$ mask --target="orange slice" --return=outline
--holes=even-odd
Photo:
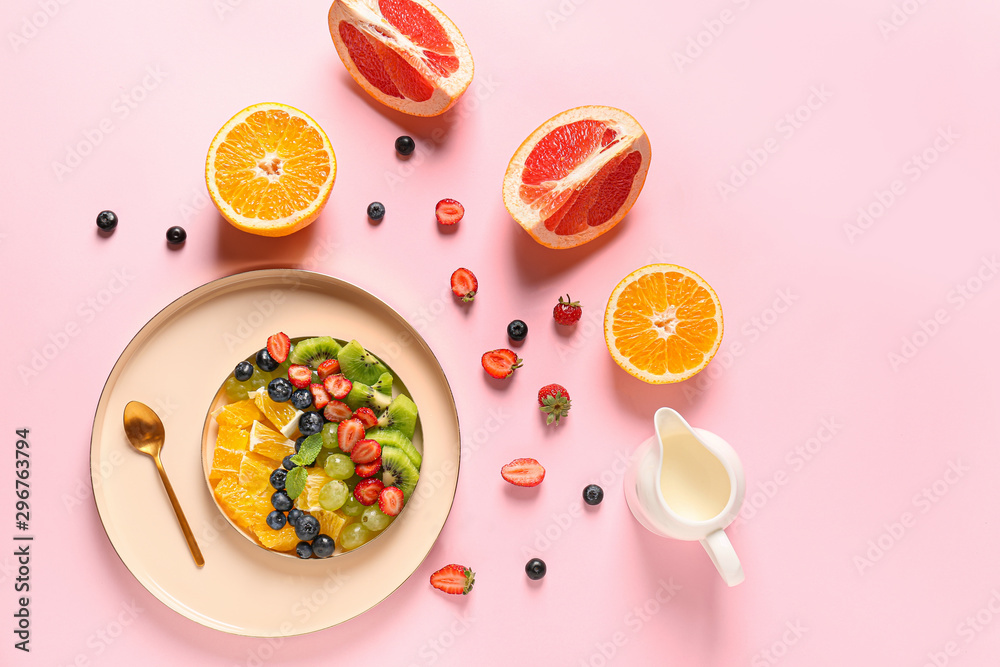
[[[254,403],[272,424],[279,429],[283,436],[290,437],[298,431],[298,421],[303,412],[297,409],[290,403],[281,403],[271,400],[266,389],[262,387],[253,396]]]
[[[337,511],[335,512],[320,509],[318,510],[312,510],[310,513],[317,518],[320,524],[320,533],[325,534],[337,541],[341,531],[346,523],[346,517]]]
[[[314,468],[308,468],[306,481],[304,489],[297,499],[295,503],[298,508],[304,511],[322,510],[322,506],[319,503],[319,494],[320,490],[324,485],[333,480],[322,469]]]
[[[270,476],[275,468],[275,461],[253,452],[247,452],[243,457],[239,467],[238,478],[240,485],[252,495],[260,495],[270,487]]]
[[[362,88],[381,103],[394,109],[414,116],[433,116],[443,113],[453,105],[468,87],[473,77],[474,66],[471,53],[460,31],[443,12],[426,0],[335,0],[329,11],[328,18],[330,33],[338,53],[349,73]]]
[[[509,162],[503,185],[503,199],[508,212],[536,241],[550,248],[563,249],[579,246],[609,231],[628,213],[642,190],[650,160],[650,144],[644,130],[632,116],[618,109],[602,106],[585,106],[568,110],[546,121],[523,142]]]
[[[277,462],[281,462],[284,457],[295,453],[294,442],[260,422],[255,422],[250,430],[248,447],[249,451]]]
[[[215,489],[216,496],[229,517],[239,525],[248,529],[257,521],[266,516],[272,509],[269,502],[262,496],[253,495],[241,486],[236,475],[226,475],[220,480]]]
[[[262,419],[263,415],[257,407],[253,400],[245,400],[229,404],[215,411],[213,415],[217,422],[222,426],[228,426],[245,428],[251,426],[253,422]],[[220,427],[220,436],[223,430]]]
[[[313,119],[300,110],[283,104],[265,103],[249,107],[236,114],[218,131],[209,148],[206,165],[206,181],[210,196],[224,218],[239,229],[258,235],[275,237],[288,235],[306,226],[315,220],[328,200],[336,174],[336,159],[327,135]]]
[[[715,291],[700,276],[686,268],[671,264],[653,264],[639,269],[626,276],[613,290],[606,309],[604,326],[607,347],[615,361],[631,375],[652,384],[672,383],[688,379],[706,367],[719,348],[723,335],[723,319],[721,305]]]
[[[220,479],[225,475],[238,473],[244,454],[247,450],[249,438],[249,429],[236,427],[228,425],[220,425],[217,439],[213,454],[213,460],[209,475],[210,483]]]
[[[265,547],[278,551],[290,551],[294,549],[300,540],[298,538],[293,527],[287,523],[280,530],[276,531],[266,524],[266,515],[254,521],[250,527],[251,530]]]

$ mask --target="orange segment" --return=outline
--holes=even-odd
[[[243,457],[239,468],[238,479],[240,485],[253,495],[259,495],[270,488],[270,476],[276,467],[273,460],[252,452],[247,452]]]
[[[256,405],[268,420],[286,437],[290,437],[298,431],[298,419],[304,413],[296,408],[289,402],[279,403],[271,400],[265,388],[261,388],[252,396]]]
[[[690,378],[708,365],[721,343],[723,332],[723,321],[721,305],[715,292],[700,276],[686,268],[670,264],[655,264],[638,269],[624,278],[612,292],[605,314],[605,338],[609,351],[616,362],[633,376],[653,384],[672,383]]]
[[[346,523],[346,517],[338,511],[332,512],[321,509],[309,512],[318,519],[320,525],[320,533],[325,534],[335,540],[337,540],[341,531]]]
[[[219,482],[214,491],[219,502],[231,519],[241,526],[249,529],[255,522],[268,514],[272,508],[269,503],[264,497],[251,494],[240,485],[236,475],[225,475]]]
[[[220,426],[248,427],[255,421],[263,419],[263,415],[252,400],[246,400],[229,404],[216,411],[213,415]]]
[[[209,476],[210,482],[214,482],[227,474],[234,474],[238,472],[245,452],[248,446],[249,436],[249,429],[220,424],[219,432],[213,454],[213,461]]]
[[[318,501],[320,489],[328,482],[332,480],[322,469],[316,468],[308,468],[306,483],[303,491],[296,500],[295,506],[304,511],[322,510],[322,508]]]
[[[254,521],[250,527],[251,530],[265,547],[278,551],[289,551],[293,550],[300,540],[298,538],[293,527],[287,523],[280,530],[276,531],[268,526],[265,519],[266,515]]]
[[[504,203],[510,214],[535,240],[545,246],[558,249],[575,247],[594,239],[617,225],[632,207],[643,187],[650,160],[649,140],[639,123],[624,111],[604,106],[575,107],[544,122],[524,141],[511,159],[504,180],[503,191]]]
[[[248,447],[249,451],[273,461],[280,462],[288,455],[294,454],[294,442],[260,422],[255,422],[249,432],[249,440]]]
[[[252,106],[240,111],[219,130],[209,149],[206,165],[206,181],[210,195],[222,215],[236,227],[251,233],[267,236],[284,236],[305,227],[318,217],[328,198],[336,175],[336,159],[327,135],[315,121],[303,112],[287,105],[267,103]]]
[[[464,92],[472,80],[474,67],[471,54],[461,33],[452,21],[434,5],[426,0],[334,0],[328,15],[329,30],[339,56],[350,74],[362,88],[380,102],[396,110],[416,116],[433,116],[443,113],[453,105]]]

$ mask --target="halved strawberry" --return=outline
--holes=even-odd
[[[492,377],[502,379],[511,375],[515,370],[523,365],[523,360],[519,358],[512,350],[506,349],[497,349],[483,354],[482,359],[482,364],[487,373]]]
[[[541,483],[545,475],[545,469],[541,466],[537,460],[530,458],[518,458],[507,464],[502,467],[501,472],[502,477],[507,481],[517,486],[530,487],[534,487]]]
[[[456,224],[464,217],[465,210],[463,205],[455,199],[447,198],[441,200],[436,204],[435,211],[436,220],[439,224],[448,226]]]
[[[322,409],[330,402],[331,398],[329,394],[321,384],[314,383],[309,385],[309,389],[313,396],[313,405],[318,410]]]
[[[354,496],[359,503],[366,506],[370,506],[376,503],[384,486],[383,482],[377,479],[369,478],[357,483],[354,490]]]
[[[473,300],[478,290],[478,281],[473,273],[468,268],[459,268],[453,272],[450,281],[451,289],[454,295],[462,299],[463,302],[469,302]]]
[[[280,364],[284,362],[288,357],[291,347],[291,342],[289,337],[283,331],[269,337],[267,341],[266,348],[272,359]]]
[[[390,486],[384,488],[380,493],[378,500],[379,509],[386,515],[394,517],[398,515],[402,509],[404,504],[404,494],[402,490],[394,486]]]
[[[351,418],[340,422],[337,431],[338,446],[344,453],[350,453],[360,439],[364,438],[365,432],[363,423],[359,420]]]
[[[465,566],[456,564],[450,564],[430,575],[430,584],[435,588],[449,594],[467,594],[473,589],[475,578],[475,573],[469,568]]]
[[[324,409],[323,413],[326,420],[332,422],[345,420],[350,418],[353,413],[348,405],[338,400],[330,400]]]
[[[381,457],[381,446],[377,441],[369,439],[360,439],[350,451],[350,456],[352,461],[357,464],[363,464],[370,463]]]
[[[353,383],[342,374],[338,373],[327,377],[323,382],[324,386],[334,399],[342,399],[346,397],[352,389]]]
[[[365,478],[372,477],[380,471],[382,467],[382,460],[381,457],[369,463],[359,464],[355,465],[355,471],[358,476]]]
[[[308,366],[302,365],[291,365],[288,370],[288,378],[292,385],[298,388],[307,388],[311,384],[312,372]]]
[[[367,407],[360,407],[354,413],[354,417],[361,421],[367,430],[377,425],[378,419],[373,410]]]
[[[338,359],[327,359],[320,364],[317,370],[320,380],[324,380],[329,376],[340,372],[340,365]]]

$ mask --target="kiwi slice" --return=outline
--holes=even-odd
[[[341,371],[351,382],[359,382],[370,385],[378,381],[383,373],[387,373],[388,369],[372,354],[366,350],[355,339],[339,350],[337,357],[340,363]]]
[[[391,401],[391,397],[365,384],[356,381],[352,383],[352,388],[350,392],[344,400],[352,410],[356,410],[361,407],[368,407],[376,411],[381,411],[387,408]]]
[[[378,419],[378,427],[396,430],[411,440],[414,436],[417,413],[417,407],[408,396],[401,394],[392,400],[392,401]]]
[[[409,499],[419,479],[419,472],[413,465],[408,457],[401,449],[391,446],[382,447],[382,463],[383,467],[382,480],[385,486],[396,486],[404,492],[404,499]]]
[[[385,371],[375,383],[371,385],[373,389],[391,397],[392,391],[393,377],[391,373]]]
[[[365,437],[376,441],[383,447],[389,446],[401,449],[408,457],[414,466],[419,470],[422,463],[422,456],[412,444],[411,440],[400,432],[395,430],[376,427],[367,431]]]
[[[341,349],[340,343],[330,337],[325,336],[305,339],[294,344],[293,348],[288,358],[290,364],[307,365],[316,370],[322,362],[331,359],[337,359]]]

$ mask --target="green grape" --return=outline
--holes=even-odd
[[[226,394],[230,401],[239,401],[246,400],[248,397],[247,384],[238,380],[234,376],[230,376],[225,383],[225,388]]]
[[[318,497],[318,501],[322,508],[328,511],[334,511],[339,509],[344,505],[350,494],[346,484],[342,481],[338,480],[334,480],[325,484],[320,490]]]
[[[362,513],[365,508],[351,493],[340,509],[347,516],[356,517]]]
[[[391,523],[393,518],[383,513],[378,506],[370,506],[363,511],[361,518],[361,522],[365,527],[374,532],[381,531]]]
[[[320,468],[324,468],[326,462],[332,453],[324,450],[319,453],[313,464],[313,466]]]
[[[321,432],[324,448],[332,449],[338,446],[337,431],[338,427],[338,423],[331,422],[324,424]]]
[[[342,453],[332,453],[326,460],[324,468],[325,473],[334,480],[346,480],[354,476],[355,469],[355,465],[348,456]]]
[[[270,375],[261,371],[255,367],[252,376],[245,384],[249,387],[248,391],[253,391],[266,386],[271,379],[273,379]]]
[[[375,534],[359,523],[352,523],[345,528],[341,533],[339,540],[342,548],[346,551],[354,549],[362,545],[371,539]]]

